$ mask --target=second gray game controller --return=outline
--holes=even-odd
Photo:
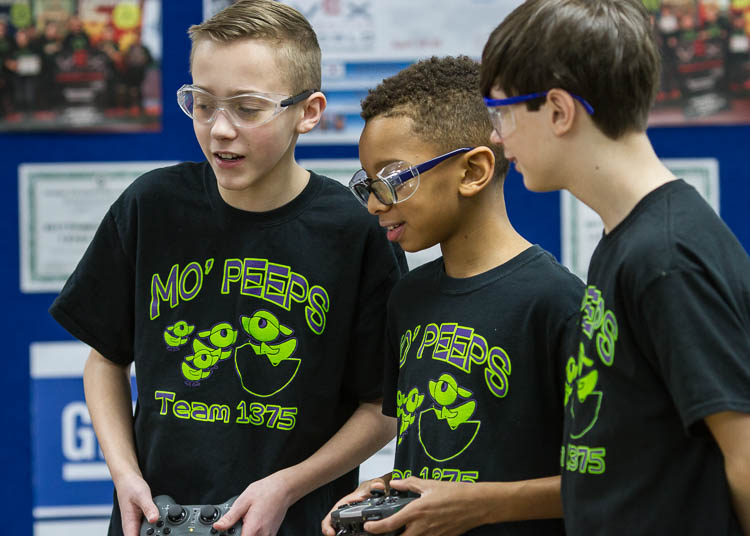
[[[170,496],[161,495],[154,498],[154,502],[159,510],[159,518],[157,522],[151,524],[144,518],[141,525],[139,536],[181,536],[185,535],[196,536],[206,535],[229,536],[239,536],[241,532],[241,520],[225,531],[216,530],[212,525],[227,513],[237,497],[230,498],[223,503],[216,505],[181,505],[175,502]]]
[[[354,536],[369,535],[363,528],[365,522],[383,519],[396,513],[409,503],[420,496],[414,493],[400,492],[392,488],[390,494],[386,495],[382,490],[371,490],[371,497],[363,501],[342,505],[336,510],[331,513],[332,524],[338,535]],[[394,532],[390,532],[380,536],[394,536],[401,533],[404,529],[402,528]]]

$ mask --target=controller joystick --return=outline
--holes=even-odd
[[[183,507],[179,505],[175,504],[169,504],[167,511],[167,518],[170,523],[176,525],[184,522],[187,516],[187,513]]]
[[[242,522],[240,520],[232,527],[225,531],[219,531],[213,528],[213,524],[229,511],[236,498],[235,496],[218,505],[180,505],[171,497],[164,495],[154,497],[154,502],[158,508],[160,515],[156,523],[150,523],[144,518],[138,536],[194,536],[211,535],[226,536],[240,534]]]
[[[218,509],[212,505],[203,505],[200,510],[200,514],[199,518],[202,523],[207,524],[212,524],[219,519],[220,514]]]
[[[350,536],[369,535],[363,528],[365,522],[383,519],[396,513],[409,503],[420,496],[411,492],[399,492],[392,488],[387,496],[382,490],[371,490],[371,497],[366,500],[343,505],[331,513],[333,527],[337,532],[337,536],[352,535]],[[394,536],[403,532],[403,527],[397,531],[388,533],[382,536]]]

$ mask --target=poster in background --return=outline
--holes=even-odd
[[[88,346],[77,341],[33,343],[30,348],[32,458],[34,536],[100,536],[106,532],[112,508],[113,486],[109,472],[98,444],[85,402],[82,375],[84,365],[90,350]],[[131,374],[131,389],[135,398],[135,378]]]
[[[750,0],[643,0],[653,15],[662,57],[662,86],[650,118],[650,125],[719,124],[750,123]]]
[[[132,181],[147,171],[172,164],[172,162],[108,162],[104,163],[72,163],[22,164],[19,168],[19,193],[20,285],[22,292],[59,292],[67,279],[77,265],[109,207]]]
[[[159,130],[161,122],[161,66],[162,49],[161,26],[161,0],[0,0],[0,131],[29,131],[68,130],[128,132]]]
[[[362,168],[358,159],[305,159],[298,162],[304,168],[336,180],[348,187],[349,181],[355,172]],[[442,255],[439,245],[437,244],[429,248],[414,253],[406,252],[406,257],[410,270],[427,262],[434,260]],[[367,209],[362,207],[363,211]]]
[[[385,78],[393,75],[416,61],[433,56],[454,55],[467,55],[478,60],[489,34],[511,10],[521,4],[521,0],[469,0],[440,2],[438,10],[434,1],[425,0],[281,0],[299,11],[309,20],[317,35],[322,51],[322,91],[326,94],[328,105],[318,126],[311,132],[299,137],[299,144],[356,144],[364,124],[360,116],[360,102],[367,94],[368,89],[373,88]],[[232,0],[204,0],[204,15],[208,17],[227,5]]]
[[[586,281],[589,262],[603,232],[603,224],[597,213],[579,201],[567,191],[561,191],[562,264],[584,281]],[[663,159],[662,161],[676,177],[683,179],[698,191],[718,214],[720,209],[718,160],[710,157],[700,159]]]

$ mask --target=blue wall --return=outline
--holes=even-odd
[[[21,294],[19,288],[19,248],[17,168],[22,163],[57,162],[175,160],[200,160],[202,156],[187,119],[175,104],[174,93],[180,85],[190,81],[188,70],[189,41],[186,32],[188,25],[201,21],[201,0],[185,0],[180,2],[163,2],[164,61],[163,70],[164,115],[162,132],[138,134],[0,134],[0,224],[6,231],[0,235],[0,245],[5,252],[0,274],[0,291],[5,303],[0,312],[5,360],[5,386],[0,397],[0,418],[4,438],[0,444],[1,470],[0,502],[9,514],[3,533],[31,534],[31,469],[29,346],[31,342],[69,340],[70,336],[50,318],[46,311],[54,298],[53,294]],[[746,214],[750,208],[750,183],[747,179],[745,156],[750,148],[750,126],[733,127],[658,128],[649,131],[658,155],[665,158],[716,157],[719,161],[721,188],[721,214],[743,244],[750,251],[750,223]],[[559,194],[533,194],[524,190],[520,176],[513,171],[507,181],[507,194],[510,216],[520,232],[560,257]],[[356,147],[348,146],[332,147],[304,146],[298,149],[298,158],[330,157],[357,157]]]

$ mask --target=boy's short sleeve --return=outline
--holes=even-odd
[[[649,339],[660,370],[680,415],[683,425],[689,430],[704,418],[721,411],[750,412],[750,327],[744,319],[740,304],[725,294],[701,271],[682,269],[665,273],[649,286],[643,294],[641,309],[642,322],[650,333]]]
[[[120,365],[126,365],[133,361],[133,328],[134,280],[132,262],[126,255],[111,209],[103,219],[94,237],[75,270],[50,308],[51,315],[73,336],[95,349],[108,359]]]

